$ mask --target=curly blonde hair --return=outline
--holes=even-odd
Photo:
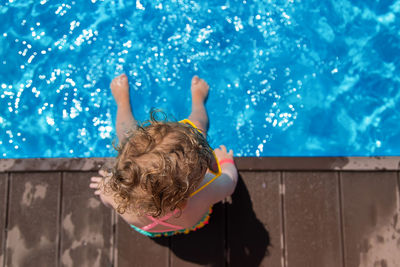
[[[149,120],[140,125],[130,133],[130,137],[118,149],[117,161],[111,171],[112,175],[106,185],[113,192],[114,200],[117,204],[117,212],[121,214],[131,211],[140,216],[147,215],[154,217],[159,217],[177,209],[181,210],[181,207],[195,190],[203,179],[208,167],[212,165],[213,155],[206,139],[198,130],[187,124],[165,121],[165,114],[162,121],[156,120],[156,111],[152,111]]]

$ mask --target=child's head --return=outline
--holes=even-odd
[[[113,169],[113,174],[108,185],[115,193],[115,200],[118,205],[117,211],[122,214],[127,210],[131,210],[141,215],[145,214],[155,217],[163,215],[181,207],[195,190],[203,179],[208,167],[212,164],[213,155],[205,137],[190,125],[174,122],[157,121],[152,115],[151,120],[134,130],[126,142],[120,147],[116,163]]]

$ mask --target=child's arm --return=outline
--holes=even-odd
[[[208,205],[212,205],[218,202],[223,200],[234,192],[237,183],[238,177],[238,173],[235,164],[228,162],[221,165],[222,175],[219,177],[203,190],[204,192],[197,194],[203,199],[204,203],[208,203]],[[225,146],[221,145],[221,147],[214,150],[217,157],[220,162],[224,160],[224,159],[233,160],[233,152],[231,149],[228,153]],[[210,180],[206,178],[203,182],[204,183]]]
[[[110,86],[113,95],[117,105],[116,130],[119,141],[119,144],[123,143],[128,136],[127,135],[128,132],[136,127],[137,123],[132,113],[129,97],[129,87],[127,75],[123,74],[113,79]]]

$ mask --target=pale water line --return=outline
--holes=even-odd
[[[394,108],[396,103],[399,99],[400,101],[400,90],[394,98],[392,98],[388,99],[388,102],[376,109],[374,111],[372,114],[364,118],[364,119],[360,125],[358,127],[358,131],[363,132],[367,129],[368,125],[369,127],[373,121],[384,112],[388,109],[390,108]]]

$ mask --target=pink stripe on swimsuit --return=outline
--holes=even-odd
[[[184,229],[184,227],[175,225],[165,222],[167,220],[173,215],[175,215],[178,211],[179,210],[175,210],[174,212],[167,215],[159,219],[153,218],[155,217],[147,216],[147,218],[148,218],[153,221],[153,222],[148,225],[145,226],[140,228],[141,229],[148,232],[152,232],[154,231],[149,231],[158,225],[164,225],[162,226],[172,227],[169,229],[163,230],[163,232],[174,231]]]

